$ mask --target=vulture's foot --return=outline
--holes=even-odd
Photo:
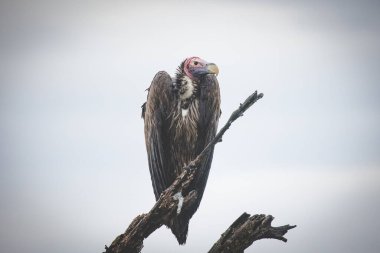
[[[178,192],[173,196],[174,200],[178,200],[177,213],[178,216],[181,212],[182,207],[184,199],[184,197],[183,197],[181,192]]]
[[[184,167],[184,169],[190,171],[190,172],[196,169],[197,168],[194,162],[190,162],[187,166]]]

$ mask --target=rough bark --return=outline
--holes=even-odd
[[[263,97],[263,93],[257,94],[256,90],[232,114],[227,122],[219,131],[215,137],[196,158],[188,164],[180,175],[176,179],[171,186],[164,191],[153,207],[148,213],[139,215],[134,219],[125,232],[117,237],[109,247],[105,246],[106,250],[105,253],[140,253],[143,247],[143,240],[161,226],[169,223],[173,217],[177,216],[178,201],[175,197],[176,193],[181,192],[185,192],[198,172],[197,168],[204,157],[211,148],[221,141],[224,134],[235,120],[242,116],[244,112],[258,100]],[[248,214],[243,214],[222,236],[222,237],[214,246],[210,252],[242,252],[244,251],[224,251],[227,247],[232,249],[235,245],[244,242],[244,246],[248,247],[254,241],[263,238],[273,238],[282,239],[278,236],[282,233],[273,233],[279,229],[270,227],[270,216],[266,216],[267,218],[261,221],[260,225],[256,225],[260,222],[255,218],[249,223],[250,219],[246,218],[240,228],[234,226],[245,218]],[[184,199],[181,212],[190,206],[197,199],[197,192],[193,189]],[[248,228],[252,227],[254,224],[257,229],[252,233]],[[272,237],[264,237],[266,236],[274,236]],[[263,224],[269,225],[269,227]]]
[[[255,241],[261,239],[268,238],[281,240],[285,242],[288,240],[283,237],[288,231],[297,226],[292,226],[288,225],[277,227],[272,227],[271,222],[273,221],[274,217],[270,215],[262,215],[264,214],[250,216],[252,215],[244,213],[221,235],[220,239],[213,245],[214,246],[210,249],[209,253],[242,253],[247,248]]]

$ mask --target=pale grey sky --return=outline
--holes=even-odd
[[[180,248],[168,229],[162,228],[145,241],[145,252],[206,252],[217,238],[242,212],[271,214],[276,217],[273,225],[294,224],[299,225],[287,235],[288,243],[270,240],[256,242],[247,252],[346,252],[376,253],[380,247],[380,237],[376,234],[380,223],[376,218],[380,205],[380,113],[380,71],[380,4],[375,1],[177,1],[27,1],[18,0],[0,2],[0,118],[0,196],[2,204],[0,211],[0,243],[3,252],[99,252],[127,227],[134,217],[149,210],[154,200],[147,164],[140,108],[146,97],[146,89],[157,71],[166,70],[172,75],[183,58],[195,55],[219,64],[222,99],[222,123],[246,96],[256,89],[266,95],[232,127],[217,147],[206,191],[200,208],[191,221],[188,243]]]

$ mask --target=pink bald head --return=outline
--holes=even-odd
[[[193,80],[199,79],[202,75],[209,74],[218,74],[219,71],[216,65],[212,63],[208,63],[208,62],[198,57],[188,57],[184,62],[183,70],[188,77]]]

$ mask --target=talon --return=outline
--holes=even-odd
[[[194,163],[192,162],[190,163],[186,166],[183,168],[189,171],[192,171],[196,169],[196,167]]]
[[[177,215],[179,215],[181,211],[184,199],[181,192],[176,193],[173,197],[175,199],[173,200],[178,200],[177,213]]]

